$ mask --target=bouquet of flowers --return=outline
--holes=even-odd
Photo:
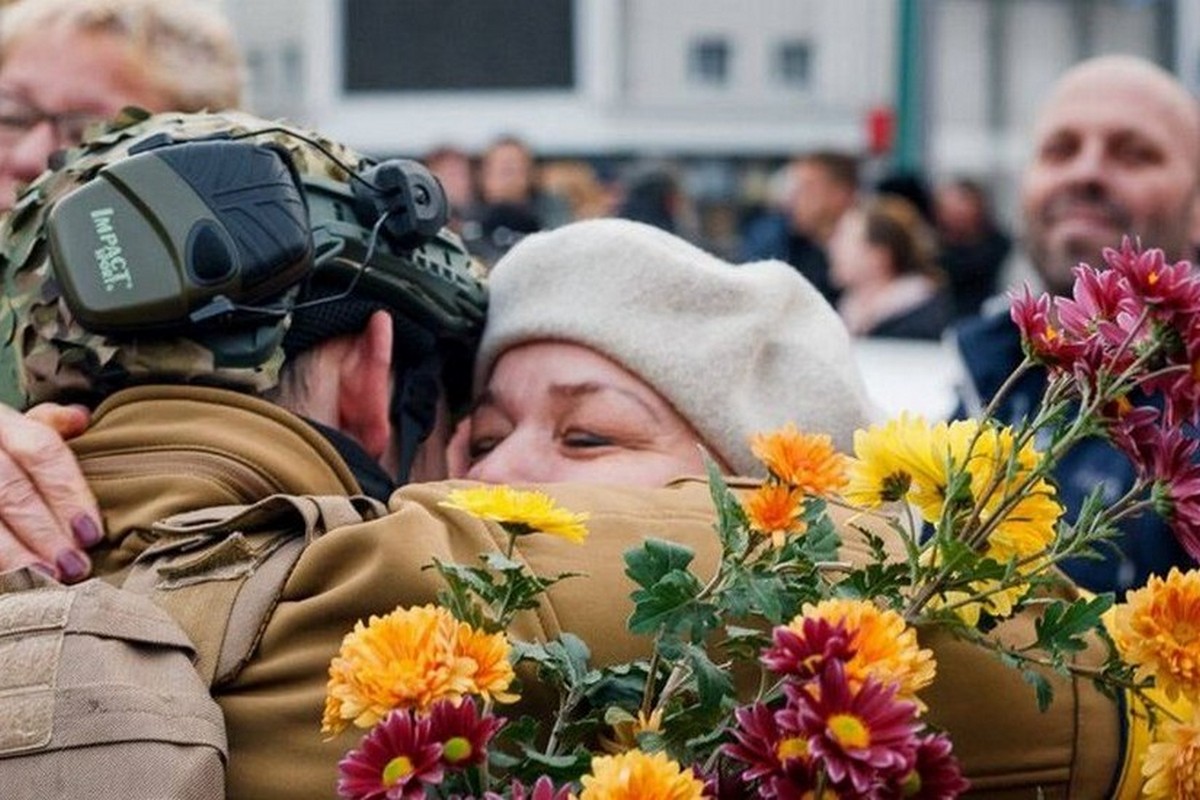
[[[549,535],[584,542],[586,520],[539,494],[500,486],[455,491],[446,504],[499,524],[507,534],[508,551],[483,554],[479,564],[433,563],[446,585],[437,605],[400,609],[357,625],[331,665],[323,729],[332,735],[351,725],[371,729],[342,762],[338,792],[345,798],[473,797],[520,798],[950,798],[968,788],[946,735],[925,724],[921,691],[933,681],[937,664],[917,633],[934,626],[986,649],[1024,675],[1043,708],[1054,700],[1046,670],[1080,674],[1125,697],[1155,736],[1141,767],[1145,797],[1200,798],[1200,571],[1170,571],[1123,598],[1064,591],[1067,582],[1055,568],[1063,559],[1093,554],[1126,515],[1163,513],[1189,554],[1200,560],[1200,473],[1195,442],[1182,432],[1200,413],[1200,272],[1125,242],[1120,251],[1106,251],[1107,271],[1078,266],[1073,298],[1016,295],[1011,314],[1023,337],[1026,359],[1012,379],[1038,365],[1049,373],[1044,401],[1022,425],[1004,426],[987,414],[978,420],[934,423],[907,415],[856,433],[853,456],[835,452],[828,438],[787,428],[756,437],[752,447],[770,475],[756,488],[734,490],[712,465],[708,471],[722,558],[713,574],[696,574],[687,547],[651,538],[625,555],[626,574],[636,586],[627,630],[650,641],[646,660],[596,668],[582,639],[570,633],[548,642],[513,641],[505,634],[516,615],[536,607],[543,592],[574,574],[538,575],[512,556],[519,537]],[[1065,520],[1050,473],[1061,456],[1082,438],[1106,435],[1133,460],[1139,479],[1116,503],[1090,497],[1074,521]],[[557,708],[539,718],[500,713],[518,698],[517,671],[557,692]],[[1038,613],[1034,639],[1022,642],[988,635],[997,622],[1031,609]],[[1077,665],[1072,656],[1099,641],[1108,655],[1100,667]],[[864,555],[848,559],[843,539],[852,537]]]

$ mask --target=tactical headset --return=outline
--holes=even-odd
[[[392,417],[401,441],[401,483],[405,478],[417,445],[432,429],[441,360],[448,348],[469,362],[481,330],[486,301],[483,288],[471,275],[469,257],[456,236],[443,230],[449,208],[440,184],[421,164],[393,159],[356,173],[317,142],[284,128],[182,141],[161,134],[134,145],[128,157],[102,168],[95,178],[62,199],[51,211],[47,223],[51,260],[65,301],[83,328],[117,338],[179,332],[212,348],[218,363],[255,367],[282,343],[288,320],[305,311],[324,311],[339,303],[370,303],[392,312],[408,350],[400,355]],[[348,184],[299,172],[284,147],[245,140],[272,131],[298,137],[319,150],[350,176]]]

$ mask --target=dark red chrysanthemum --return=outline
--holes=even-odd
[[[797,728],[807,734],[810,753],[814,762],[824,769],[833,789],[840,792],[852,792],[856,796],[866,794],[909,772],[915,763],[918,727],[915,704],[896,699],[896,686],[886,686],[869,677],[856,692],[852,691],[841,663],[835,660],[828,664],[817,685],[803,687],[785,686],[790,705],[778,713],[777,722],[780,727]]]
[[[467,697],[457,706],[450,700],[439,701],[430,710],[431,739],[442,746],[442,763],[449,768],[459,768],[469,765],[483,763],[487,756],[487,747],[491,739],[504,726],[504,721],[492,715],[479,716],[473,700]]]
[[[1159,446],[1154,456],[1153,468],[1156,481],[1164,492],[1168,506],[1167,517],[1169,525],[1183,548],[1195,560],[1200,563],[1200,464],[1196,463],[1197,440],[1188,438],[1181,428],[1172,427],[1162,430]]]
[[[1139,476],[1147,478],[1153,475],[1155,455],[1159,438],[1159,410],[1146,406],[1129,408],[1117,409],[1109,409],[1105,411],[1108,433],[1115,446],[1129,458]]]
[[[546,776],[540,776],[535,782],[531,788],[527,788],[518,780],[514,779],[509,788],[509,800],[568,800],[571,796],[571,785],[559,788],[555,786],[550,778]],[[505,800],[503,795],[492,792],[486,792],[483,800]]]
[[[1173,315],[1180,313],[1193,313],[1200,308],[1200,283],[1191,264],[1185,261],[1167,264],[1163,250],[1156,248],[1139,250],[1129,237],[1124,237],[1120,250],[1106,248],[1102,253],[1111,270],[1119,274],[1128,282],[1131,292],[1150,309],[1157,320],[1171,322]]]
[[[1027,284],[1020,294],[1011,294],[1011,318],[1020,330],[1023,348],[1030,357],[1050,368],[1066,368],[1084,349],[1084,345],[1072,337],[1065,336],[1061,327],[1052,319],[1051,308],[1052,301],[1048,294],[1041,294],[1035,298]]]
[[[749,784],[771,775],[783,775],[786,762],[798,760],[804,763],[809,762],[806,737],[796,726],[781,726],[777,720],[777,713],[761,702],[751,706],[735,709],[736,724],[732,732],[736,741],[724,746],[723,751],[728,757],[747,764],[748,768],[742,771],[741,778]]]
[[[915,765],[911,771],[897,782],[890,785],[881,793],[880,800],[952,800],[967,790],[971,784],[962,776],[960,766],[952,752],[952,745],[947,735],[930,733],[919,738],[917,747]]]
[[[700,765],[692,765],[692,772],[704,785],[703,796],[711,800],[743,800],[753,794],[753,790],[743,779],[740,769],[730,769],[718,767],[709,772],[705,772]]]
[[[835,624],[824,618],[803,618],[801,634],[787,626],[778,626],[772,631],[773,645],[764,650],[760,660],[766,667],[776,673],[805,682],[821,674],[826,663],[831,659],[849,661],[855,651],[852,645],[852,636],[841,623]]]
[[[1080,342],[1099,334],[1105,326],[1116,325],[1120,313],[1130,311],[1131,302],[1128,286],[1117,272],[1109,270],[1097,270],[1084,263],[1074,268],[1075,279],[1071,298],[1061,297],[1055,298],[1054,304],[1059,322],[1064,332]]]
[[[391,712],[364,737],[359,748],[349,752],[338,764],[339,774],[337,789],[339,796],[348,800],[412,800],[425,797],[425,786],[441,783],[444,774],[441,762],[442,746],[431,739],[429,718],[415,718],[408,710],[396,710]]]

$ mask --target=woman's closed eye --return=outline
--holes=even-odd
[[[587,430],[572,429],[563,433],[561,437],[562,442],[568,447],[575,448],[595,448],[611,446],[616,442],[610,437]]]

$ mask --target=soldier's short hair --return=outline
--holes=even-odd
[[[18,0],[0,11],[0,65],[4,53],[18,43],[39,38],[58,26],[75,31],[110,34],[127,42],[138,64],[169,100],[172,110],[189,112],[235,108],[242,104],[243,62],[228,22],[214,4],[197,0]]]

